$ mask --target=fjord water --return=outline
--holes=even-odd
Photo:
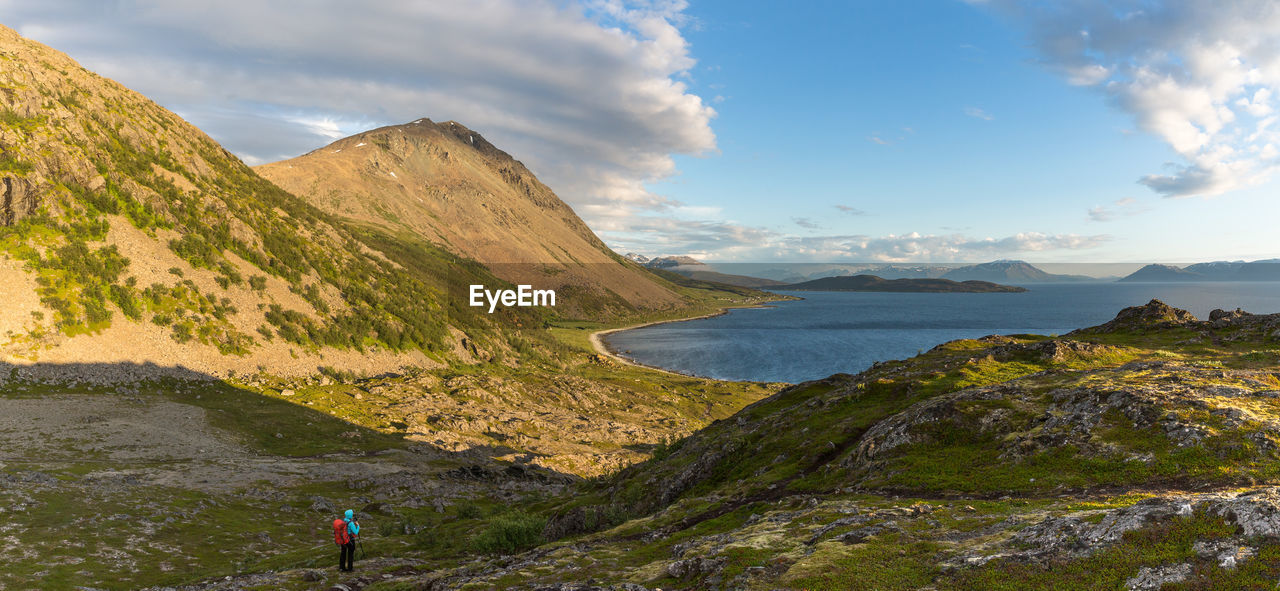
[[[949,340],[989,335],[1027,333],[1057,335],[1106,322],[1124,307],[1141,305],[1154,298],[1189,311],[1204,320],[1214,308],[1260,313],[1280,313],[1280,282],[1167,284],[1085,283],[1029,285],[1026,293],[884,293],[780,292],[805,298],[799,301],[779,302],[763,309],[739,309],[711,318],[657,325],[609,334],[604,338],[609,348],[637,362],[683,373],[729,380],[800,382],[842,372],[857,373],[877,361],[905,358]]]

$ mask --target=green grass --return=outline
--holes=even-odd
[[[1126,533],[1121,543],[1084,559],[1054,561],[1047,564],[1025,564],[998,560],[976,569],[959,571],[942,589],[988,589],[992,591],[1050,589],[1118,589],[1143,566],[1156,567],[1186,562],[1197,563],[1206,579],[1219,579],[1208,587],[1198,586],[1182,588],[1207,588],[1238,589],[1255,588],[1267,577],[1265,588],[1273,588],[1276,575],[1280,573],[1280,565],[1275,552],[1271,552],[1271,560],[1261,556],[1234,573],[1224,571],[1199,559],[1191,548],[1195,541],[1226,539],[1237,532],[1236,526],[1228,524],[1220,518],[1199,513],[1192,516],[1172,518],[1166,522]],[[1243,583],[1243,586],[1221,586],[1228,582]]]
[[[850,589],[854,581],[859,589],[882,591],[906,591],[919,589],[932,583],[940,571],[934,560],[942,546],[937,543],[907,539],[900,534],[886,534],[874,543],[838,552],[833,548],[817,549],[818,553],[827,552],[833,555],[827,561],[823,561],[820,568],[811,569],[814,573],[787,579],[786,583],[791,588],[815,591],[842,591]]]

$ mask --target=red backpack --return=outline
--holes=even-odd
[[[344,545],[350,542],[347,526],[347,522],[342,517],[334,520],[333,524],[335,544],[340,545]]]

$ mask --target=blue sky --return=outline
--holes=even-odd
[[[314,1],[305,12],[287,0],[229,1],[87,0],[41,3],[0,0],[6,24],[149,96],[198,125],[252,164],[290,157],[367,128],[425,118],[462,121],[528,164],[615,249],[652,255],[689,254],[713,261],[848,261],[945,262],[1021,258],[1035,262],[1179,262],[1280,257],[1275,229],[1280,136],[1273,108],[1280,86],[1280,8],[1261,0],[1218,3],[1122,0],[1107,3],[1000,0],[880,2],[685,2],[681,0],[478,0],[472,3]]]
[[[681,174],[652,188],[681,202],[716,205],[726,220],[802,236],[861,234],[876,236],[909,234],[1002,237],[1022,232],[1099,238],[1093,247],[1022,252],[1017,255],[1044,261],[1195,261],[1222,258],[1258,258],[1280,256],[1280,242],[1265,214],[1277,214],[1274,182],[1213,197],[1165,198],[1137,182],[1179,156],[1156,135],[1139,130],[1134,118],[1094,88],[1074,86],[1043,63],[1026,32],[1003,13],[961,2],[849,3],[795,3],[780,11],[775,3],[694,3],[687,12],[697,23],[687,35],[700,64],[691,74],[693,91],[715,100],[719,153],[711,157],[677,159]],[[857,216],[840,211],[837,205],[858,209]]]

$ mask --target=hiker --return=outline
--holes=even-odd
[[[359,533],[359,522],[355,519],[353,510],[347,509],[343,518],[334,519],[333,526],[335,543],[340,546],[340,555],[339,570],[347,572],[353,571],[354,559],[357,537]]]

